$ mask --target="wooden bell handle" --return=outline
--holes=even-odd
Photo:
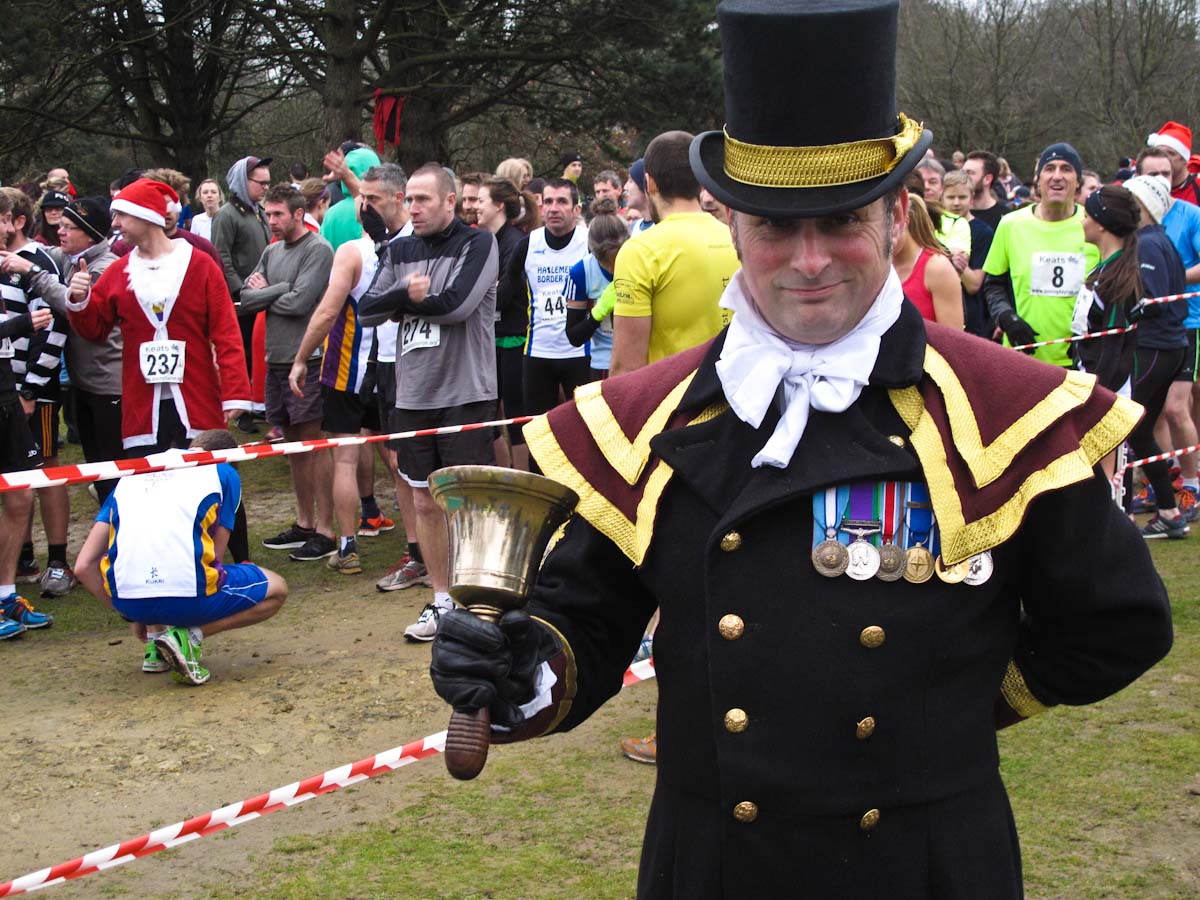
[[[450,720],[445,745],[445,759],[447,771],[457,780],[471,780],[480,774],[486,763],[490,745],[491,730],[490,714],[487,708],[466,712],[454,711]]]

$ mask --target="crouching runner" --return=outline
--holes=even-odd
[[[240,479],[232,464],[221,464],[124,477],[102,506],[74,567],[79,580],[94,595],[131,623],[138,640],[146,641],[142,670],[148,674],[173,670],[178,682],[197,686],[208,681],[211,673],[200,664],[202,639],[224,631],[254,625],[276,614],[287,597],[287,584],[280,575],[249,563],[225,565],[221,562],[241,499]],[[191,449],[218,450],[237,446],[228,430],[208,430],[195,436]],[[172,450],[148,458],[153,461],[185,452]]]

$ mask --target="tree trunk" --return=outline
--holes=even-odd
[[[323,119],[323,130],[328,146],[332,148],[347,140],[362,140],[362,109],[359,98],[362,87],[362,56],[356,47],[354,0],[326,0],[324,36],[326,52],[325,81],[321,88]]]
[[[410,173],[427,162],[437,162],[443,165],[450,164],[447,129],[440,124],[442,109],[436,98],[414,96],[406,101],[401,119],[400,143],[395,152],[401,165]]]

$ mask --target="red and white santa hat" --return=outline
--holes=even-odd
[[[1159,146],[1175,151],[1183,160],[1188,160],[1192,153],[1192,130],[1179,122],[1167,121],[1157,132],[1150,134],[1147,140],[1147,146]]]
[[[125,213],[134,217],[165,227],[167,213],[181,211],[178,196],[170,186],[164,183],[144,178],[140,178],[122,189],[111,202],[111,211]]]

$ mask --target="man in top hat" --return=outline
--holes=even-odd
[[[530,449],[542,471],[580,494],[578,511],[546,559],[527,612],[508,612],[494,626],[459,610],[442,615],[431,666],[435,688],[458,710],[489,707],[495,740],[523,739],[575,727],[617,691],[649,615],[662,608],[655,640],[660,751],[639,876],[638,898],[849,897],[885,895],[893,900],[1015,900],[1023,895],[1014,820],[998,772],[997,729],[1061,704],[1091,703],[1125,686],[1161,657],[1172,643],[1168,600],[1138,532],[1119,511],[1094,467],[1135,424],[1139,409],[1096,386],[1093,380],[921,319],[903,296],[890,258],[909,211],[903,183],[933,136],[895,110],[893,79],[898,0],[845,0],[815,4],[739,0],[718,7],[725,59],[726,126],[696,137],[690,155],[698,180],[732,212],[731,227],[743,264],[723,296],[735,317],[713,341],[623,376],[525,426]]]
[[[142,178],[121,190],[111,203],[114,225],[136,248],[110,265],[93,285],[90,272],[80,270],[71,275],[69,313],[71,327],[88,342],[103,342],[118,325],[122,333],[122,442],[130,456],[186,446],[201,431],[220,428],[250,408],[250,389],[236,320],[223,273],[213,260],[184,241],[171,241],[164,233],[168,207],[179,200],[170,185]]]
[[[1179,122],[1168,121],[1157,131],[1147,137],[1147,146],[1160,147],[1166,150],[1171,163],[1171,197],[1200,206],[1200,185],[1196,180],[1196,175],[1190,171],[1189,165],[1192,155],[1192,130]]]

